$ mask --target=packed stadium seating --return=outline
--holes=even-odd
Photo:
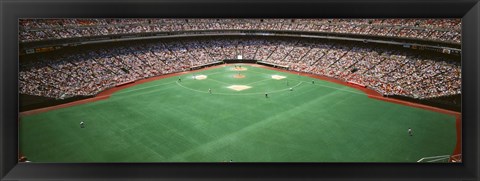
[[[124,34],[130,34],[150,32],[169,32],[190,31],[213,30],[269,30],[320,32],[351,34],[367,35],[408,38],[426,40],[431,40],[454,43],[460,43],[461,39],[461,23],[460,19],[20,19],[20,25],[19,38],[21,42],[27,42],[78,37],[83,37]]]
[[[354,82],[369,87],[384,95],[399,95],[421,99],[460,94],[461,90],[461,69],[460,62],[440,56],[432,56],[378,46],[318,41],[251,38],[217,38],[203,39],[184,39],[172,41],[160,41],[84,49],[77,51],[34,56],[34,60],[21,63],[19,77],[20,93],[60,99],[82,95],[94,95],[108,88],[127,82],[154,76],[189,70],[192,67],[226,59],[235,59],[237,55],[242,55],[244,59],[258,60],[288,66],[290,70],[309,73],[331,77],[348,82]],[[46,24],[33,21],[36,28],[49,27],[59,23],[66,27],[79,22],[62,22]],[[129,21],[125,22],[120,21],[113,24],[135,23]],[[103,25],[105,22],[90,22],[96,25]],[[382,23],[375,21],[371,24],[377,24]],[[390,22],[394,24],[403,22]]]

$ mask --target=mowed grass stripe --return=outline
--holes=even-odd
[[[232,141],[233,140],[238,138],[236,137],[241,137],[247,135],[252,132],[256,129],[262,129],[269,126],[273,124],[272,122],[281,121],[288,121],[288,119],[282,119],[280,118],[288,117],[289,112],[279,112],[281,113],[276,113],[267,119],[266,119],[259,121],[228,134],[229,135],[225,135],[219,139],[213,140],[212,141],[202,145],[201,146],[183,153],[181,153],[177,155],[171,159],[173,161],[184,157],[189,155],[193,153],[201,152],[205,152],[205,150],[209,150],[212,148],[219,147],[216,145],[222,144],[229,145]],[[317,101],[321,101],[321,99],[326,98],[327,98],[327,95],[317,98]],[[302,109],[299,107],[294,107],[290,109]],[[332,94],[335,92],[332,92],[328,94]]]
[[[29,116],[22,118],[20,126],[20,149],[31,161],[42,162],[182,162],[213,162],[231,160],[242,162],[299,162],[414,162],[422,157],[451,154],[455,145],[455,117],[447,115],[368,98],[360,91],[346,86],[318,80],[311,84],[311,78],[283,72],[248,66],[248,70],[240,72],[247,77],[235,80],[232,76],[239,73],[230,69],[234,65],[149,82],[125,89],[116,93],[109,99]],[[251,83],[252,88],[242,91],[234,91],[227,88],[228,84],[245,85]],[[193,80],[193,74],[209,76],[204,80]],[[409,137],[406,131],[408,127],[414,128],[415,136]],[[81,130],[78,124],[81,120],[87,122],[87,128]],[[270,79],[273,74],[287,77],[279,80]],[[269,99],[262,94],[269,91]],[[208,94],[209,87],[213,90],[213,94]],[[294,87],[294,91],[289,91],[289,87]],[[224,83],[207,80],[213,79]]]

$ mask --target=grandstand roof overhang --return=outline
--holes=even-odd
[[[396,45],[407,46],[416,46],[431,49],[448,50],[450,51],[461,52],[460,44],[443,42],[430,40],[422,40],[410,38],[389,37],[370,35],[349,34],[341,33],[311,32],[298,31],[252,30],[202,30],[200,31],[189,31],[152,33],[123,34],[100,36],[82,37],[51,40],[47,40],[31,42],[20,42],[20,50],[21,54],[27,52],[35,52],[34,49],[48,48],[53,49],[58,49],[63,47],[76,46],[90,44],[96,44],[113,42],[132,41],[168,38],[191,37],[226,36],[263,36],[276,37],[311,38],[350,41],[357,41]]]

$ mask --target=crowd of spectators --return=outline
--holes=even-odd
[[[356,34],[366,34],[370,35],[421,39],[460,43],[461,39],[461,19],[19,19],[20,26],[19,37],[21,42],[25,42],[56,39],[109,35],[142,33],[149,32],[168,32],[187,31],[210,30],[271,30],[294,31],[322,32]]]
[[[234,39],[212,38],[201,40],[183,40],[133,44],[133,45],[91,49],[80,52],[51,56],[40,56],[31,63],[21,65],[19,76],[21,93],[26,94],[57,98],[57,99],[83,95],[94,95],[110,87],[127,82],[170,73],[186,71],[193,67],[227,59],[235,59],[239,54],[245,59],[251,59],[289,67],[290,70],[321,75],[364,85],[384,95],[399,95],[423,99],[457,94],[461,94],[461,66],[458,60],[452,60],[439,56],[432,56],[370,45],[312,41],[264,39]]]

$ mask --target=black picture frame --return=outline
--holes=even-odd
[[[478,0],[338,0],[306,0],[296,1],[262,0],[258,1],[216,0],[139,1],[129,0],[122,1],[94,0],[40,0],[36,1],[26,0],[1,0],[0,6],[1,30],[0,41],[1,45],[0,78],[0,136],[0,180],[195,180],[296,180],[300,179],[321,180],[453,180],[473,181],[479,179],[479,111],[480,29],[480,4]],[[120,18],[131,18],[135,17],[148,18],[168,17],[177,18],[213,17],[240,18],[276,17],[281,18],[462,18],[462,113],[463,163],[454,164],[377,163],[237,163],[94,163],[77,164],[17,163],[18,147],[18,74],[18,18]]]

